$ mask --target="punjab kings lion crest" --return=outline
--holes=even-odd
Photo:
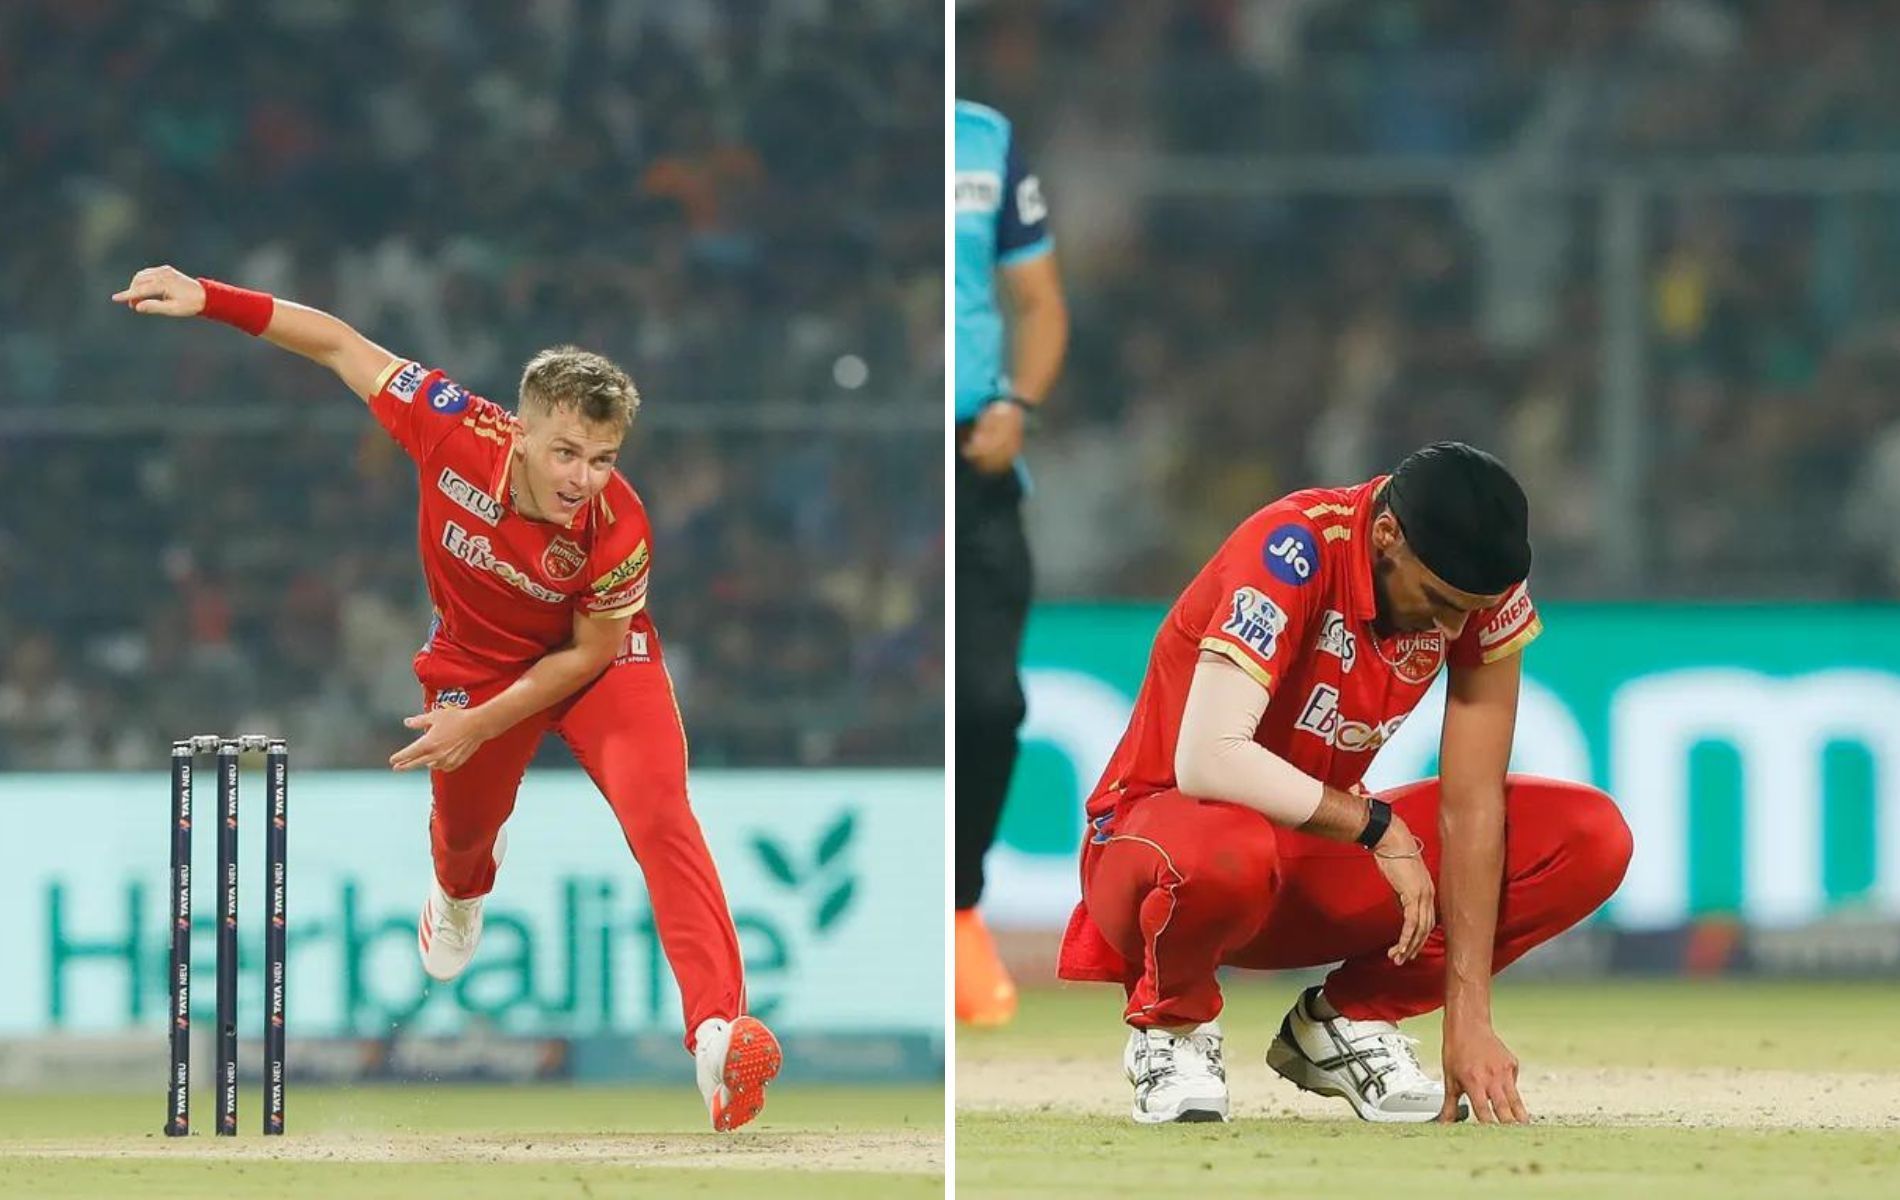
[[[556,536],[544,552],[541,563],[543,571],[549,578],[559,582],[565,582],[577,576],[587,562],[585,552],[575,543],[563,537]]]
[[[1442,665],[1445,649],[1444,636],[1435,631],[1427,633],[1409,633],[1400,635],[1393,643],[1390,655],[1381,647],[1381,655],[1399,678],[1408,683],[1417,684],[1429,681]]]

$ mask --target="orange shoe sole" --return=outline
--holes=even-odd
[[[758,1115],[765,1103],[764,1087],[780,1072],[783,1057],[781,1048],[775,1036],[763,1023],[752,1017],[740,1017],[732,1023],[729,1047],[720,1079],[728,1095],[724,1104],[715,1102],[712,1120],[716,1131],[730,1131],[747,1124]]]

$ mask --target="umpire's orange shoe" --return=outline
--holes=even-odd
[[[1017,1006],[1017,990],[998,955],[988,930],[975,909],[961,909],[955,913],[955,1010],[958,1021],[980,1026],[1000,1026],[1011,1021]]]
[[[729,1023],[716,1017],[702,1022],[694,1036],[697,1081],[710,1113],[714,1129],[722,1132],[736,1129],[752,1120],[764,1108],[764,1088],[778,1073],[782,1064],[782,1051],[776,1038],[762,1022],[750,1016],[741,1016]]]

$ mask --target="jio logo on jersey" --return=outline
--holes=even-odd
[[[1288,619],[1284,611],[1262,592],[1250,587],[1242,587],[1233,594],[1229,616],[1222,626],[1223,631],[1254,650],[1264,659],[1271,659],[1278,635],[1285,629]]]
[[[432,410],[445,414],[459,413],[466,409],[470,400],[469,394],[458,385],[443,379],[437,379],[427,390],[427,402]]]
[[[1311,580],[1316,573],[1319,562],[1318,548],[1312,533],[1302,525],[1289,523],[1276,528],[1268,534],[1263,547],[1263,562],[1273,576],[1282,582],[1294,586],[1302,586]]]

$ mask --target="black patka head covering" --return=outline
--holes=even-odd
[[[1500,595],[1528,577],[1532,557],[1528,534],[1528,504],[1520,485],[1497,458],[1462,442],[1438,442],[1409,454],[1393,471],[1383,493],[1409,544],[1428,569],[1456,589],[1477,595]]]

